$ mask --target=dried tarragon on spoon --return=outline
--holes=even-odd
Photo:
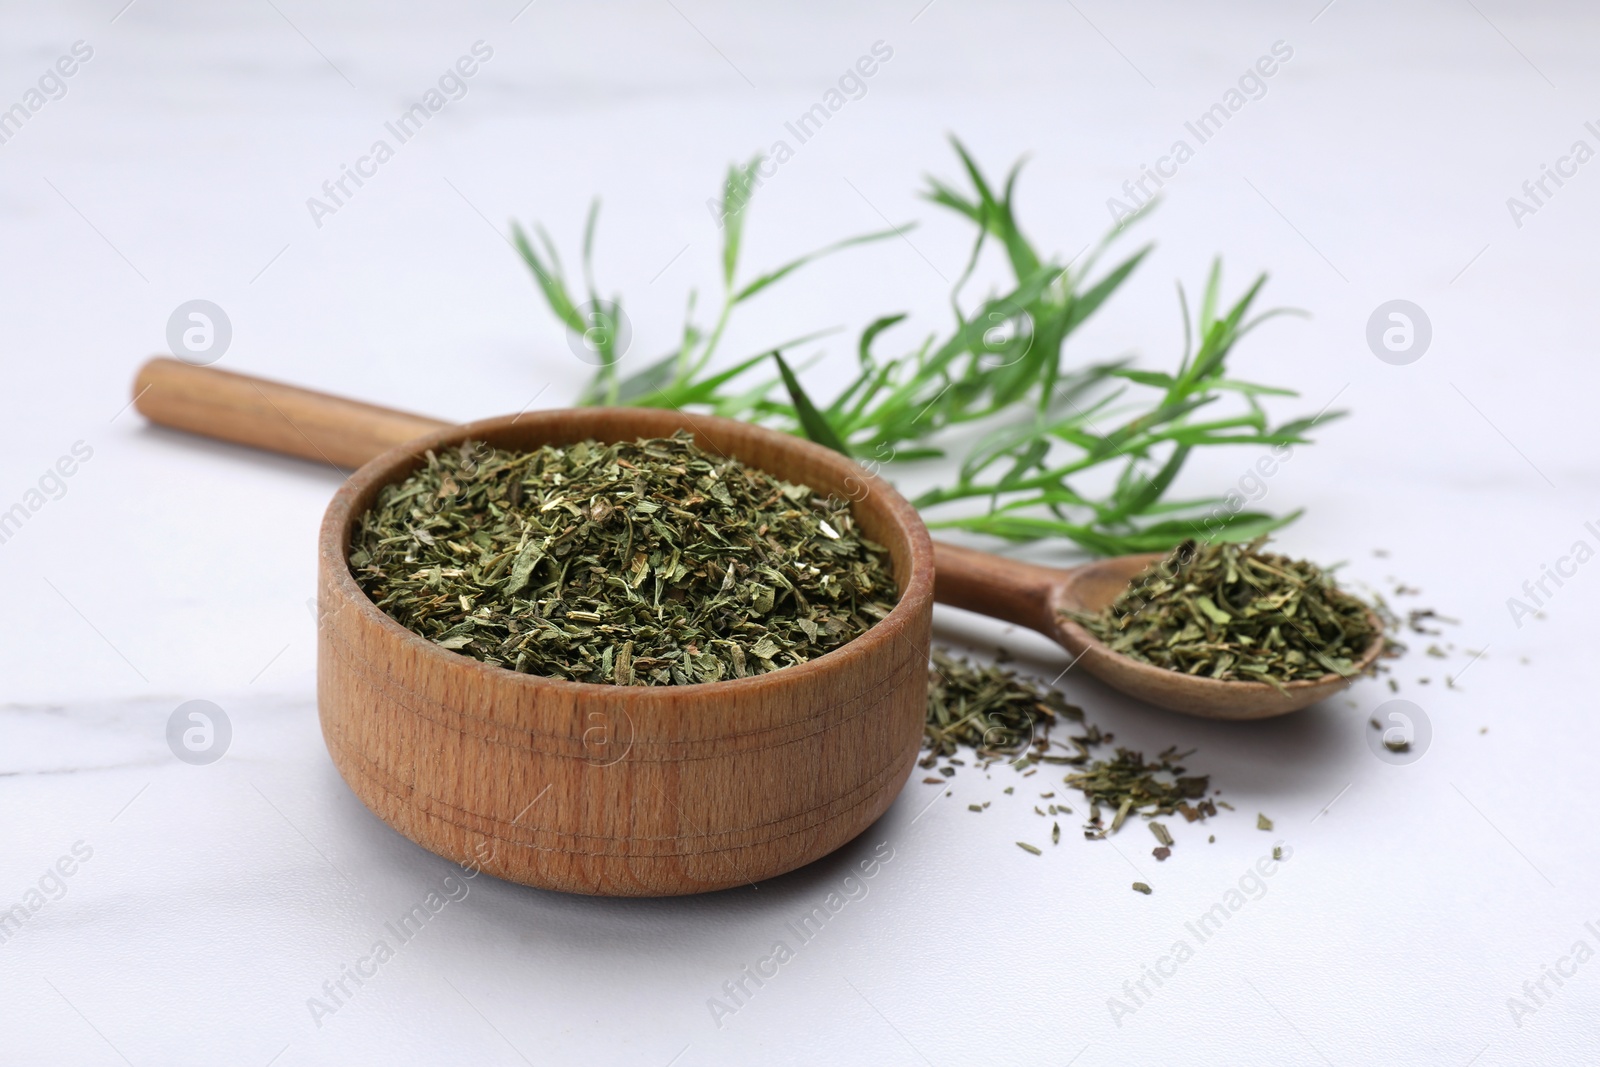
[[[1246,543],[1184,544],[1140,574],[1116,601],[1098,612],[1067,612],[1113,651],[1177,672],[1218,679],[1265,682],[1280,688],[1288,681],[1357,674],[1355,666],[1377,635],[1368,606],[1336,585],[1330,574],[1314,564],[1263,551],[1265,537]]]

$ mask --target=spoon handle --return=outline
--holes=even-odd
[[[348,468],[357,467],[391,448],[448,425],[438,420],[234,372],[159,357],[149,360],[140,370],[134,386],[136,408],[152,422],[193,433]],[[937,601],[1054,635],[1055,623],[1052,595],[1072,572],[1021,562],[935,541],[936,595]]]
[[[211,367],[194,366],[174,359],[155,357],[140,369],[134,385],[136,408],[152,422],[206,436],[343,467],[356,468],[390,448],[448,425],[442,421]]]
[[[961,608],[1026,627],[1053,637],[1056,632],[1056,606],[1057,592],[1072,572],[1010,559],[935,540],[935,599],[939,603]]]

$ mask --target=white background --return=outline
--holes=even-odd
[[[1505,202],[1600,120],[1593,9],[1480,0],[1403,4],[972,3],[750,5],[684,0],[614,4],[343,5],[104,0],[0,9],[0,106],[10,106],[78,39],[95,55],[0,151],[0,509],[81,440],[94,456],[0,551],[0,908],[16,902],[79,840],[94,854],[0,951],[0,1058],[17,1063],[859,1063],[1578,1064],[1600,1057],[1600,962],[1586,962],[1519,1021],[1506,1003],[1581,940],[1600,951],[1594,832],[1594,632],[1600,565],[1585,566],[1519,628],[1505,603],[1599,521],[1593,404],[1600,163],[1590,163],[1518,227]],[[752,273],[833,238],[915,219],[918,230],[799,274],[751,307],[728,337],[730,356],[826,325],[846,327],[808,376],[823,391],[865,321],[908,309],[918,332],[942,328],[969,232],[915,196],[926,174],[959,177],[945,134],[959,134],[993,174],[1026,152],[1020,214],[1044,250],[1067,258],[1108,226],[1107,202],[1279,40],[1294,56],[1180,173],[1141,232],[1158,250],[1073,344],[1079,360],[1134,353],[1145,367],[1170,366],[1182,339],[1172,283],[1198,288],[1213,254],[1225,256],[1230,293],[1270,269],[1267,300],[1313,313],[1271,324],[1240,346],[1235,374],[1300,389],[1278,415],[1347,407],[1270,480],[1263,507],[1307,510],[1280,543],[1385,592],[1402,579],[1459,623],[1448,662],[1411,652],[1394,674],[1433,725],[1423,759],[1391,767],[1368,751],[1364,721],[1391,694],[1378,682],[1285,720],[1227,726],[1153,711],[1070,673],[1066,691],[1135,748],[1187,747],[1238,811],[1178,832],[1174,857],[1158,866],[1138,825],[1106,844],[1073,838],[1035,858],[1012,843],[1046,833],[1012,771],[958,774],[948,799],[916,777],[885,819],[833,858],[758,887],[675,901],[587,900],[481,879],[318,1027],[306,1001],[453,870],[367,814],[331,769],[314,720],[313,536],[336,472],[150,428],[124,407],[138,362],[164,349],[167,315],[197,296],[226,308],[235,338],[221,365],[461,420],[572,401],[585,376],[504,240],[511,219],[543,220],[573,259],[589,197],[602,195],[601,286],[627,294],[640,359],[671,344],[689,287],[715,292],[716,231],[704,206],[727,162],[767,147],[878,40],[894,57],[756,196],[747,240]],[[305,203],[478,39],[495,54],[455,101],[319,229]],[[706,1004],[882,842],[894,852],[867,889],[719,1028]],[[235,736],[222,762],[195,768],[173,759],[162,735],[170,711],[189,698],[221,704]],[[1368,315],[1393,297],[1417,301],[1434,325],[1431,349],[1409,367],[1380,363],[1363,340]],[[1281,839],[1293,858],[1204,945],[1185,930]],[[942,613],[940,637],[1007,647],[1048,678],[1066,662],[1046,641]],[[1107,1003],[1182,938],[1196,951],[1120,1026]],[[1183,492],[1221,492],[1257,458],[1245,450],[1194,458]],[[1068,550],[1037,545],[1030,557],[1069,563]]]

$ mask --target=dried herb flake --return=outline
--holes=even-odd
[[[889,613],[898,595],[886,550],[859,533],[848,503],[700,449],[688,433],[670,437],[605,444],[589,441],[519,453],[472,442],[434,453],[411,476],[383,488],[353,534],[349,561],[352,573],[374,603],[401,624],[447,649],[517,671],[584,682],[647,686],[692,684],[757,675],[808,661],[850,641]]]

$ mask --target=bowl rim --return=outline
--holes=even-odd
[[[354,471],[337,490],[324,513],[318,536],[319,589],[330,588],[391,640],[412,645],[443,670],[487,684],[566,693],[577,699],[625,699],[632,704],[679,711],[684,701],[714,693],[728,699],[770,688],[805,685],[906,638],[906,630],[934,599],[934,561],[931,537],[919,514],[897,490],[851,458],[810,441],[753,424],[716,416],[693,415],[675,409],[593,407],[544,410],[487,418],[441,428],[383,452]],[[661,430],[686,429],[701,441],[700,427],[720,429],[807,457],[865,485],[866,492],[853,505],[869,499],[902,534],[907,548],[908,579],[891,611],[854,639],[807,662],[744,678],[679,685],[631,686],[569,680],[519,672],[443,648],[399,623],[376,605],[356,581],[348,562],[350,534],[359,515],[356,501],[407,474],[428,451],[517,427],[524,429],[546,423],[569,427],[589,423],[593,433],[560,433],[574,441],[588,439],[629,440],[627,435],[604,432],[618,421],[637,420],[643,425],[638,437],[664,436]],[[319,604],[319,629],[325,615]],[[894,564],[894,548],[885,545]]]

